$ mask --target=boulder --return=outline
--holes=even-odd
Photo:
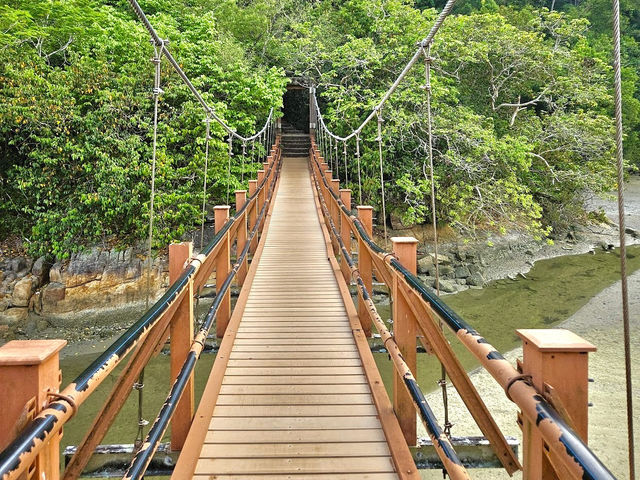
[[[419,277],[425,285],[426,285],[433,288],[435,284],[435,277],[433,277],[425,275],[419,275]]]
[[[432,257],[428,255],[418,259],[418,263],[417,267],[418,273],[425,274],[429,272],[430,268],[432,268],[434,264],[433,257]]]
[[[15,308],[10,308],[4,311],[0,317],[3,320],[9,324],[26,320],[28,313],[28,308],[24,307],[13,307]]]
[[[66,295],[66,289],[63,284],[59,283],[52,282],[45,287],[42,292],[42,305],[44,310],[46,310],[48,306],[57,304],[60,301],[64,300]]]
[[[14,287],[11,299],[11,305],[14,307],[28,307],[29,303],[29,300],[33,294],[35,288],[37,284],[37,280],[35,276],[29,275],[19,280]]]
[[[44,256],[40,256],[34,263],[31,272],[35,277],[37,277],[41,285],[49,281],[49,273],[53,264]]]
[[[472,275],[468,267],[464,265],[456,267],[455,270],[455,277],[459,279],[465,279]]]
[[[467,283],[467,285],[481,287],[485,284],[485,280],[483,276],[479,273],[475,273],[466,279]]]
[[[49,276],[50,282],[55,283],[64,283],[63,270],[63,264],[60,262],[56,262],[51,268],[49,272]]]
[[[438,264],[441,265],[448,265],[452,262],[450,257],[446,255],[442,254],[438,254]],[[435,254],[430,252],[429,256],[432,258],[432,263],[435,258]]]
[[[450,280],[440,280],[439,284],[441,292],[450,293],[454,293],[458,291],[454,282]]]
[[[459,278],[455,280],[458,285],[465,285],[467,284],[467,280],[463,278]]]
[[[474,264],[467,265],[471,275],[478,273],[481,273],[481,270],[479,266],[475,264]]]

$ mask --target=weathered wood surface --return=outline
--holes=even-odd
[[[193,478],[204,479],[279,478],[330,479],[369,479],[384,480],[398,478],[356,345],[337,281],[327,256],[326,245],[317,215],[306,158],[285,158],[265,242],[227,362]]]

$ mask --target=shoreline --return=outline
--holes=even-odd
[[[589,376],[594,379],[594,383],[590,383],[589,400],[593,405],[589,411],[589,445],[607,467],[620,479],[628,478],[626,419],[626,395],[624,373],[624,356],[622,340],[621,285],[620,280],[595,296],[574,314],[556,327],[570,330],[597,346],[598,350],[589,356]],[[479,367],[470,372],[471,379],[505,435],[521,438],[521,432],[516,422],[517,406],[507,399],[501,387],[484,371]],[[640,355],[640,295],[633,295],[640,290],[640,271],[629,276],[631,337],[633,374],[634,423],[640,425],[640,370],[637,366]],[[479,431],[458,395],[450,388],[449,397],[449,409],[452,421],[455,425],[452,430],[454,435],[479,435]],[[505,471],[497,469],[473,470],[474,477],[483,480],[510,479]],[[438,418],[444,417],[440,390],[438,390],[427,393],[426,398]],[[504,356],[513,364],[523,355],[520,347],[507,352]],[[440,471],[423,471],[423,479],[442,478]],[[423,426],[419,424],[419,436],[427,436]],[[635,436],[636,444],[640,443],[640,433],[636,427]],[[521,473],[516,473],[512,478],[521,479]]]

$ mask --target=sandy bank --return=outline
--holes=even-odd
[[[598,351],[590,356],[590,376],[596,381],[590,385],[590,401],[594,404],[590,411],[590,434],[589,443],[592,449],[614,474],[620,479],[628,479],[625,392],[620,283],[619,281],[594,297],[577,312],[558,327],[572,330],[598,347]],[[502,390],[490,376],[483,371],[476,370],[470,376],[505,434],[520,438],[520,432],[515,422],[517,407],[507,400]],[[632,362],[635,368],[633,374],[636,436],[636,445],[640,444],[640,297],[640,271],[629,277],[632,344]],[[457,394],[450,392],[450,409],[454,435],[476,435],[480,433]],[[509,478],[505,471],[497,470],[472,470],[471,477],[484,480]],[[428,402],[439,417],[443,418],[440,391],[427,395]],[[423,472],[424,479],[440,479],[443,475],[438,471]],[[523,354],[519,348],[506,353],[506,357],[514,363],[516,358]],[[512,478],[522,478],[519,473]]]

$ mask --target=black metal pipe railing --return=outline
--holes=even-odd
[[[198,270],[202,262],[197,259],[192,262],[159,300],[133,325],[117,339],[93,362],[64,389],[60,398],[46,407],[0,454],[0,477],[4,480],[18,475],[25,467],[25,459],[35,457],[49,437],[61,428],[64,423],[73,415],[75,411],[102,381],[120,362],[147,334],[159,321],[162,316],[183,292],[189,282]],[[264,187],[276,162],[273,162],[263,180],[245,203],[202,250],[199,256],[206,257],[212,252],[231,227],[236,219],[240,217]]]
[[[491,345],[479,332],[463,319],[440,298],[432,294],[419,278],[411,273],[394,258],[390,256],[370,238],[361,222],[347,209],[336,193],[332,191],[324,176],[320,175],[325,186],[343,211],[348,217],[361,238],[374,253],[390,258],[387,262],[430,307],[457,336],[466,348],[480,361],[483,366],[505,390],[509,398],[517,404],[525,414],[532,418],[547,442],[559,441],[566,451],[566,456],[562,460],[568,469],[574,464],[578,464],[583,479],[606,480],[615,480],[614,476],[573,429],[567,423],[547,400],[535,390],[526,377],[519,374],[496,348]],[[320,170],[316,152],[312,147],[311,157]],[[543,429],[540,423],[544,420],[550,420],[550,424]],[[505,371],[511,371],[510,379],[505,375]]]
[[[219,308],[239,269],[250,249],[251,242],[257,233],[265,215],[272,198],[277,175],[274,175],[271,186],[269,195],[262,208],[241,253],[217,294],[193,342],[191,349],[172,386],[170,391],[141,448],[134,457],[123,479],[128,480],[137,480],[143,477],[148,466],[151,461],[166,430],[188,382],[194,370],[198,359],[204,347],[204,342],[213,324]]]

